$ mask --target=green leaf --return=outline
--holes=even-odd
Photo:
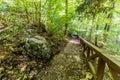
[[[11,46],[10,45],[10,50],[13,51],[15,51],[15,49]]]
[[[18,26],[14,26],[13,29],[13,30],[17,31],[15,30],[18,30],[19,27]]]

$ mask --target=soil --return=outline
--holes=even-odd
[[[80,46],[79,41],[75,40],[70,40],[67,44],[65,48],[51,60],[50,65],[45,68],[43,68],[39,74],[38,73],[39,79],[37,80],[87,80],[89,79],[85,76],[89,73],[88,67],[87,69],[87,65],[82,54],[82,50]],[[91,73],[90,76],[92,77]]]

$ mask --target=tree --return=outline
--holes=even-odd
[[[111,5],[110,5],[109,9],[110,9],[108,12],[108,16],[107,17],[109,20],[109,22],[105,24],[103,36],[103,42],[106,42],[107,40],[107,36],[110,29],[110,26],[113,15],[113,12],[110,10],[113,10],[115,6],[113,5],[115,5],[115,1],[114,0],[110,0]]]
[[[65,33],[63,34],[67,35],[68,33],[68,0],[65,0],[65,6],[66,4],[65,9],[65,13],[66,15],[65,22],[66,20],[65,25]]]

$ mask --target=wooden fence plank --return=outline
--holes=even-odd
[[[108,65],[110,71],[112,75],[114,80],[120,80],[120,72],[119,72],[112,68]]]
[[[109,69],[114,79],[115,80],[120,80],[120,59],[112,56],[113,55],[108,54],[108,52],[106,52],[106,51],[99,48],[89,42],[85,40],[80,37],[79,36],[79,40],[84,44],[82,44],[84,48],[85,55],[88,61],[89,66],[91,67],[92,71],[93,74],[94,76],[94,80],[103,80],[105,66],[106,63],[109,67]],[[93,65],[96,61],[96,64],[98,60],[98,65],[96,74],[95,76],[94,74],[95,74],[95,70]],[[93,52],[94,51],[95,54],[91,56],[90,52]],[[91,62],[91,58],[93,60],[94,57],[95,61],[93,62]],[[90,51],[91,49],[92,51]]]
[[[97,79],[95,80],[103,80],[104,72],[105,67],[105,63],[103,59],[99,58],[98,63],[97,71],[96,76],[97,74]]]
[[[97,47],[89,42],[85,40],[80,37],[81,41],[84,42],[85,45],[96,52],[97,55],[101,58],[108,64],[113,68],[119,71],[120,73],[120,59],[114,58],[111,56],[109,55],[111,54],[106,54],[108,53],[103,50]]]

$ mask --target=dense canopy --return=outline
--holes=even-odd
[[[0,79],[2,79],[1,76],[3,76],[2,72],[3,68],[1,66],[6,65],[7,65],[7,59],[11,59],[11,61],[18,56],[19,56],[20,59],[14,61],[18,61],[21,60],[20,55],[22,55],[22,59],[24,59],[24,57],[27,64],[21,69],[27,68],[27,65],[31,66],[33,63],[37,64],[37,66],[47,64],[46,62],[49,61],[64,48],[67,42],[66,39],[76,38],[81,37],[95,46],[100,49],[102,49],[109,53],[110,55],[119,56],[120,56],[120,0],[0,0],[0,61]],[[26,55],[30,58],[32,58],[32,63],[29,59],[27,62]],[[6,62],[5,62],[1,64],[2,60],[6,60]],[[12,55],[12,59],[8,56],[8,55]],[[36,61],[37,62],[34,62],[34,59],[38,59]],[[22,79],[17,79],[20,80],[24,80],[24,78],[20,78]],[[16,74],[18,73],[16,70],[14,67]],[[40,58],[41,61],[39,63],[39,59]],[[6,70],[7,72],[7,67]]]

